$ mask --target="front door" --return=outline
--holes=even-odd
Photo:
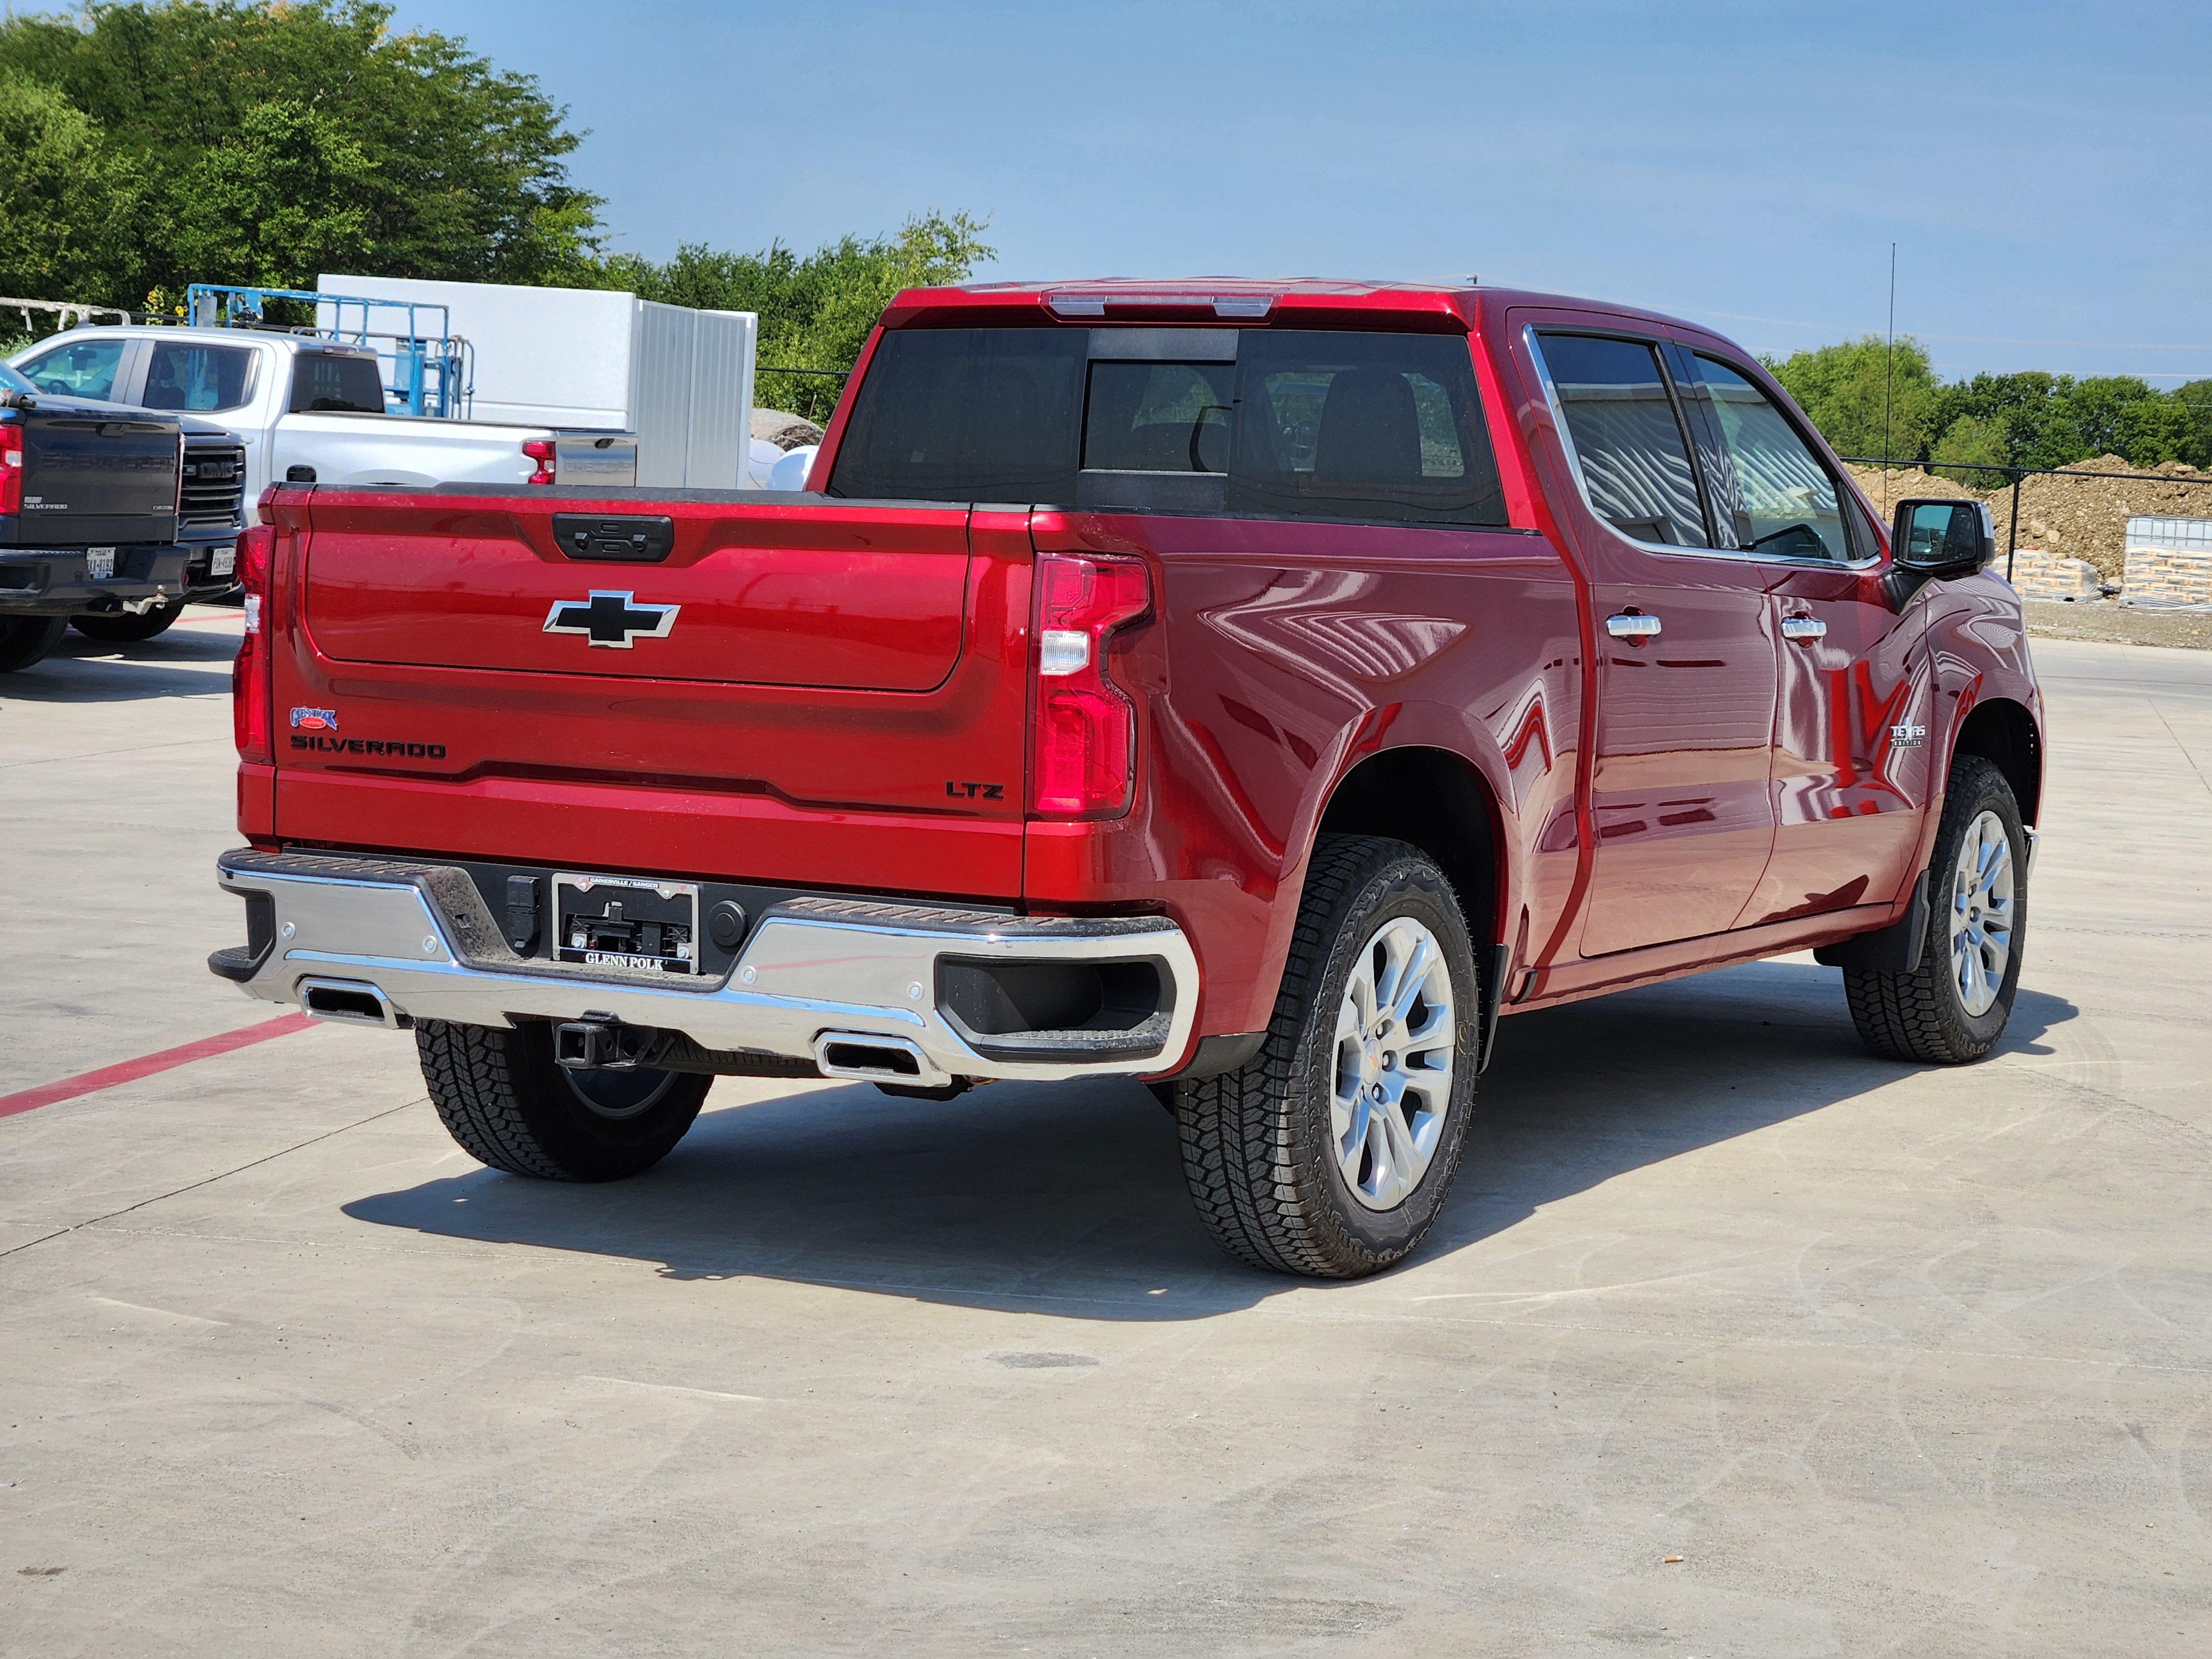
[[[1775,832],[1770,785],[1778,675],[1770,592],[1778,571],[1716,549],[1692,459],[1687,417],[1661,341],[1540,326],[1522,337],[1566,439],[1563,454],[1574,482],[1554,491],[1591,581],[1595,633],[1595,723],[1591,802],[1595,850],[1580,954],[1589,957],[1721,933],[1735,926],[1764,873]]]
[[[1873,527],[1823,459],[1747,365],[1694,343],[1674,358],[1695,386],[1686,406],[1705,441],[1700,447],[1717,538],[1774,562],[1771,623],[1778,642],[1779,690],[1771,774],[1777,836],[1765,872],[1742,918],[1745,926],[1892,901],[1909,877],[1929,792],[1931,681],[1923,643],[1924,605],[1894,606],[1882,582],[1887,568]]]

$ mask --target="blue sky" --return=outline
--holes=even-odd
[[[754,3],[752,0],[402,0],[398,20],[463,35],[501,66],[535,73],[589,137],[574,159],[574,178],[605,198],[615,246],[662,258],[682,240],[744,249],[885,231],[929,206],[989,216],[997,276],[1292,273],[1410,277],[1477,271],[1486,280],[1604,295],[1695,316],[1760,351],[1782,352],[1885,326],[1891,242],[1898,243],[1897,328],[1922,337],[1947,374],[1985,368],[2142,374],[2166,386],[2212,371],[2212,5],[2136,4],[1375,3]]]

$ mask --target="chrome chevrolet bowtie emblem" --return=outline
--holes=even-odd
[[[636,637],[666,637],[681,607],[675,605],[637,605],[633,592],[592,591],[586,601],[556,600],[549,611],[543,630],[550,634],[580,634],[587,636],[589,645],[629,649]]]

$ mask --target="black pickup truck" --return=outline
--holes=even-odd
[[[167,414],[37,392],[18,373],[0,366],[0,673],[29,665],[50,653],[72,620],[95,638],[145,638],[167,624],[186,598],[217,597],[234,580],[227,566],[239,519],[237,441],[221,428]]]

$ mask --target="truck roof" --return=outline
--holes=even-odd
[[[882,321],[886,328],[941,325],[954,320],[1010,324],[1161,321],[1295,325],[1327,316],[1366,322],[1397,322],[1419,329],[1474,329],[1515,305],[1590,311],[1689,329],[1699,325],[1645,308],[1575,295],[1481,285],[1473,277],[1433,283],[1320,277],[1182,276],[1168,278],[1112,277],[978,283],[902,291],[886,309]]]
[[[9,361],[27,356],[58,340],[79,333],[218,343],[234,345],[257,340],[290,344],[299,349],[374,356],[373,349],[285,327],[203,326],[182,324],[108,324],[88,322],[63,333],[41,338],[10,355]]]

